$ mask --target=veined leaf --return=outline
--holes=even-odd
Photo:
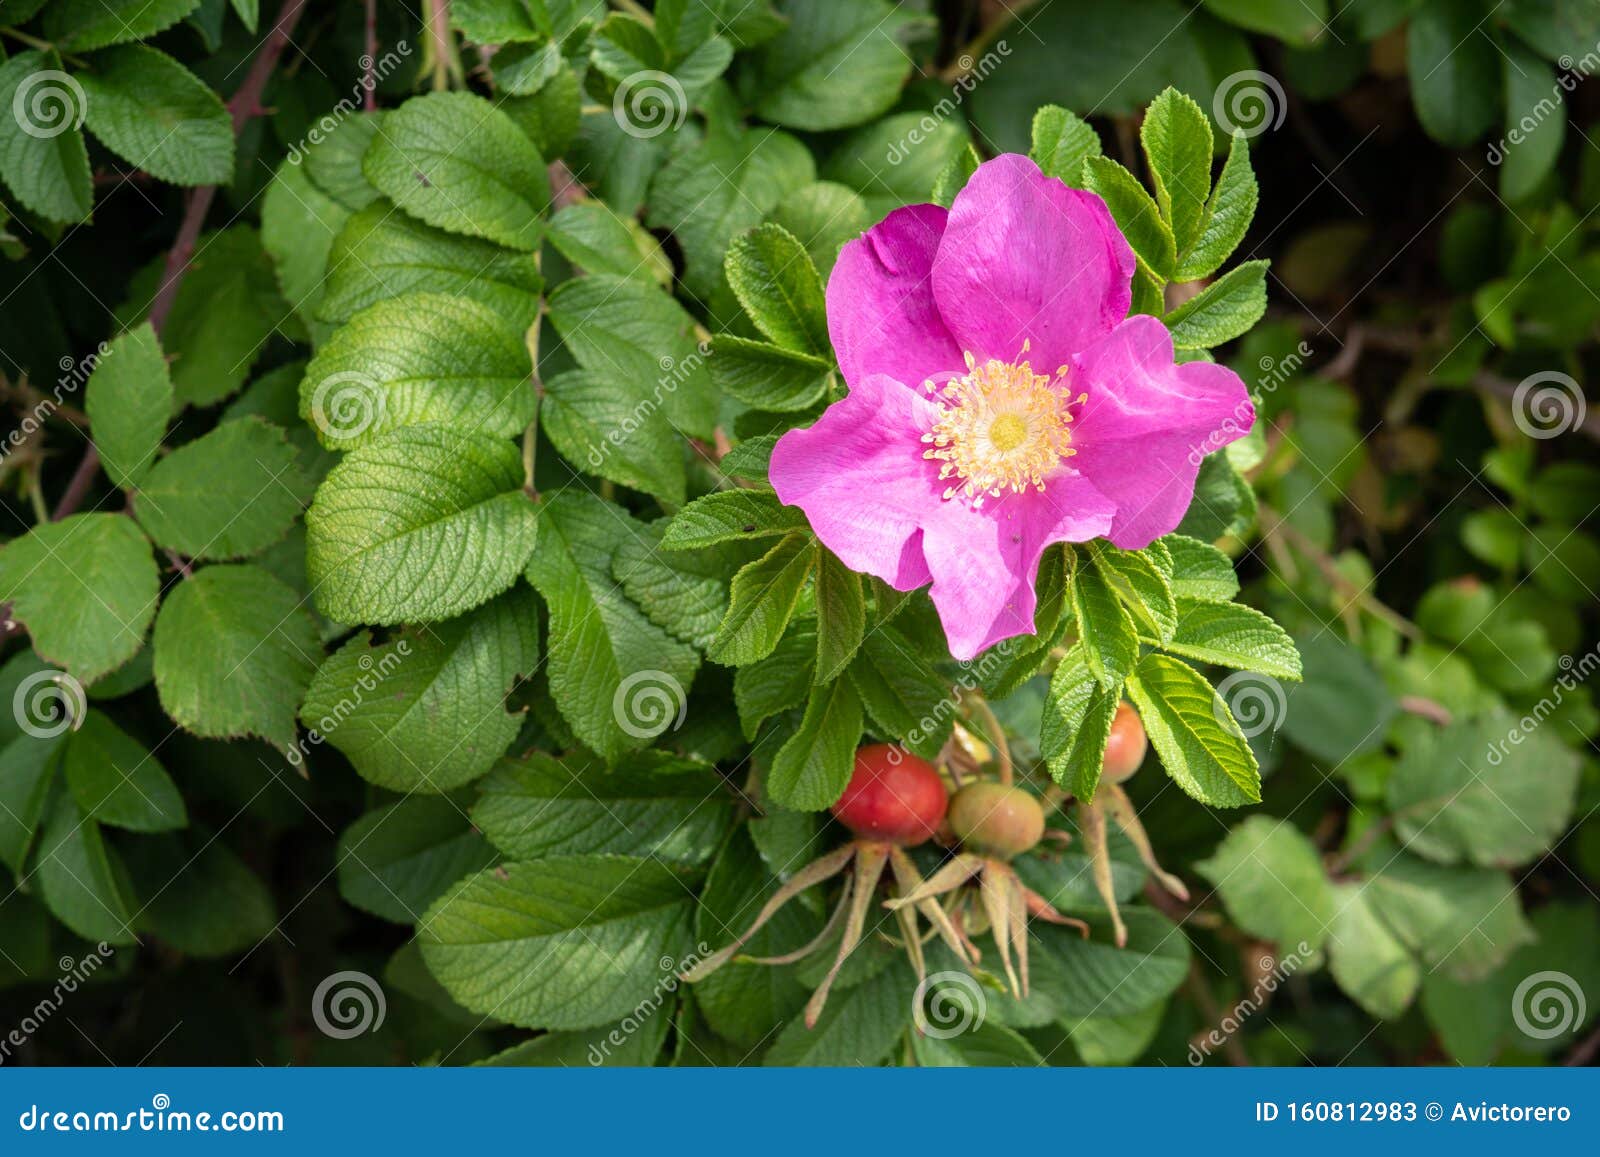
[[[1144,657],[1127,685],[1151,743],[1166,770],[1184,791],[1202,802],[1221,808],[1260,802],[1260,772],[1253,752],[1210,684],[1185,663],[1153,653]]]

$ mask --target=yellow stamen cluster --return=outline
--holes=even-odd
[[[990,360],[980,366],[970,352],[965,355],[968,373],[938,388],[931,380],[923,387],[938,396],[945,412],[921,440],[932,445],[923,457],[942,461],[939,477],[959,480],[943,493],[946,500],[964,491],[976,507],[985,496],[998,497],[1008,490],[1021,493],[1031,486],[1041,491],[1062,460],[1076,452],[1070,447],[1071,399],[1051,382],[1068,374],[1065,366],[1052,375],[1035,373],[1027,359],[1012,363]]]

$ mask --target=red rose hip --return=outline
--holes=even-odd
[[[890,744],[875,744],[857,750],[852,777],[843,794],[831,809],[834,816],[857,836],[902,847],[913,847],[930,839],[946,815],[948,793],[936,769],[930,763]]]
[[[1147,751],[1148,743],[1145,730],[1135,709],[1127,701],[1118,704],[1110,730],[1103,762],[1103,779],[1112,784],[1124,783],[1141,766]]]

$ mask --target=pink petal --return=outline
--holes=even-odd
[[[929,204],[896,209],[861,237],[845,245],[827,283],[826,304],[830,335],[845,381],[853,387],[870,374],[881,373],[914,388],[936,374],[965,370],[961,349],[950,334],[933,299],[931,268],[947,220],[944,208]]]
[[[1085,541],[1107,534],[1115,511],[1114,504],[1078,473],[1066,470],[1047,481],[1045,492],[1008,493],[988,500],[974,511],[961,496],[945,502],[924,526],[923,551],[933,578],[931,593],[953,656],[965,662],[1002,639],[1034,633],[1035,585],[1042,552],[1050,543]]]
[[[1116,504],[1117,512],[1108,537],[1119,548],[1138,549],[1176,528],[1191,503],[1200,462],[1206,456],[1248,433],[1256,417],[1243,381],[1228,368],[1206,362],[1174,363],[1171,335],[1158,319],[1142,315],[1128,318],[1106,338],[1083,351],[1075,360],[1070,387],[1088,394],[1073,430],[1075,456],[1069,461]]]
[[[940,502],[936,463],[925,460],[921,435],[936,421],[937,405],[889,376],[874,373],[852,383],[846,398],[829,407],[812,427],[788,431],[778,441],[771,457],[770,478],[781,501],[802,508],[819,539],[851,569],[874,575],[903,591],[927,584],[931,576],[921,550],[921,525]]]
[[[1030,343],[1029,361],[1045,373],[1070,363],[1071,356],[1111,331],[1128,314],[1135,257],[1099,196],[1070,188],[1059,180],[1047,177],[1025,156],[1005,154],[981,165],[955,200],[933,266],[933,293],[945,321],[962,348],[980,359],[1018,360],[1025,340]]]

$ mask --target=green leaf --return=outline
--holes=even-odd
[[[1508,38],[1503,48],[1506,95],[1505,124],[1506,134],[1502,143],[1492,147],[1503,158],[1500,171],[1500,194],[1513,203],[1530,197],[1556,165],[1566,133],[1566,108],[1555,70],[1514,38]]]
[[[806,702],[811,690],[816,659],[816,633],[814,620],[804,619],[793,622],[772,653],[765,658],[738,668],[734,676],[734,701],[745,738],[753,742],[764,720]],[[865,662],[865,658],[857,658],[857,663]]]
[[[1258,186],[1251,166],[1248,142],[1243,132],[1235,128],[1224,166],[1206,205],[1200,234],[1186,251],[1180,252],[1175,277],[1178,281],[1198,280],[1213,274],[1241,243],[1255,212],[1259,198]]]
[[[196,9],[202,0],[57,0],[47,10],[43,23],[45,36],[65,50],[83,51],[147,38],[174,25]]]
[[[1330,970],[1339,987],[1370,1015],[1379,1019],[1397,1019],[1410,1005],[1422,982],[1422,968],[1377,915],[1363,885],[1349,883],[1334,885],[1335,912],[1326,943]]]
[[[160,580],[149,544],[134,522],[119,514],[76,514],[57,522],[42,524],[0,548],[0,601],[12,602],[11,618],[26,625],[39,656],[62,667],[86,685],[123,664],[139,650],[159,599]]]
[[[712,339],[712,355],[708,360],[712,380],[718,390],[756,409],[774,412],[791,412],[809,409],[821,399],[827,387],[831,366],[829,362],[766,343],[723,334]]]
[[[1451,147],[1465,147],[1493,126],[1501,104],[1501,67],[1496,38],[1480,27],[1484,19],[1472,5],[1463,5],[1454,0],[1429,0],[1411,19],[1406,34],[1407,70],[1418,119],[1431,137]]]
[[[360,632],[324,662],[310,684],[299,716],[310,731],[345,754],[359,774],[371,782],[398,792],[444,793],[485,774],[518,735],[522,714],[505,711],[507,697],[520,675],[529,675],[538,667],[538,626],[535,602],[527,588],[516,588],[468,614],[428,628],[409,628],[375,646],[370,632]]]
[[[1117,225],[1144,266],[1163,280],[1171,280],[1176,260],[1176,251],[1173,233],[1162,217],[1157,204],[1128,170],[1114,160],[1101,156],[1090,156],[1084,160],[1084,187],[1104,199]]]
[[[1185,792],[1201,802],[1222,808],[1260,802],[1260,777],[1256,759],[1239,727],[1210,685],[1191,668],[1176,659],[1154,654],[1145,656],[1128,682],[1128,691],[1135,704],[1152,745],[1168,773]]]
[[[1239,593],[1239,582],[1231,560],[1220,550],[1208,543],[1180,534],[1170,534],[1161,539],[1173,561],[1172,590],[1177,598],[1213,602],[1227,602]]]
[[[1244,334],[1263,316],[1266,306],[1265,276],[1269,261],[1258,260],[1241,263],[1169,313],[1163,319],[1172,333],[1174,344],[1181,349],[1210,348]]]
[[[135,486],[152,464],[164,437],[173,406],[173,387],[159,341],[147,322],[115,338],[97,361],[86,387],[85,410],[90,420],[93,438],[108,476],[115,485],[126,488]]]
[[[1140,137],[1156,191],[1156,200],[1171,229],[1178,253],[1184,253],[1197,240],[1203,227],[1206,203],[1211,189],[1212,135],[1209,119],[1193,99],[1169,87],[1150,106],[1140,128]]]
[[[855,656],[861,645],[866,623],[866,607],[859,575],[845,567],[830,551],[819,550],[815,589],[818,624],[818,652],[815,681],[819,683],[830,682],[839,677]]]
[[[1116,594],[1137,624],[1161,641],[1169,639],[1177,628],[1178,613],[1171,589],[1172,561],[1164,546],[1157,542],[1140,551],[1124,551],[1103,542],[1088,543],[1084,550],[1106,583]]]
[[[1027,1040],[1016,1032],[997,1023],[985,1021],[953,1037],[935,1036],[922,1033],[908,1034],[918,1065],[924,1067],[1014,1067],[1031,1068],[1045,1066],[1045,1060]],[[937,999],[935,988],[928,999]]]
[[[472,810],[472,821],[508,857],[516,861],[588,853],[621,853],[686,864],[703,864],[712,858],[732,825],[734,799],[722,790],[722,779],[711,766],[649,752],[630,757],[611,772],[597,767],[577,767],[539,752],[502,761],[480,787],[482,794]]]
[[[1580,759],[1554,737],[1538,730],[1537,714],[1521,722],[1501,709],[1475,719],[1459,720],[1408,745],[1387,779],[1387,802],[1407,851],[1443,863],[1467,862],[1488,867],[1509,867],[1529,862],[1554,845],[1571,821],[1580,772]],[[1564,676],[1575,686],[1575,675]]]
[[[863,983],[833,993],[814,1027],[808,1030],[803,1017],[790,1020],[764,1056],[764,1066],[875,1066],[886,1060],[911,1026],[911,1000],[915,991],[916,977],[904,960],[898,960]]]
[[[622,1020],[661,985],[672,980],[691,943],[690,922],[694,906],[693,875],[654,860],[608,855],[583,855],[516,863],[466,878],[431,907],[417,930],[425,962],[453,998],[471,1011],[527,1027],[576,1029]]]
[[[952,159],[936,178],[931,195],[932,202],[944,208],[952,207],[955,199],[976,171],[982,161],[975,148],[968,144]]]
[[[141,832],[163,831],[184,827],[189,819],[177,788],[154,756],[100,712],[92,709],[66,741],[61,763],[65,781],[81,812],[100,823]]]
[[[1208,859],[1196,863],[1196,869],[1215,885],[1231,918],[1244,932],[1279,945],[1280,955],[1295,954],[1301,956],[1319,952],[1337,911],[1335,894],[1314,844],[1287,821],[1264,816],[1253,816],[1236,825]]]
[[[705,649],[713,639],[727,603],[729,578],[745,558],[743,551],[728,546],[691,552],[662,552],[660,542],[668,520],[662,519],[643,528],[638,536],[620,540],[613,555],[612,573],[629,597],[653,623],[697,649]]]
[[[61,70],[55,54],[28,50],[0,64],[0,136],[0,177],[23,206],[55,222],[78,222],[89,216],[93,202],[93,187],[86,145],[80,129],[87,102],[78,83]]]
[[[1032,123],[1032,142],[1029,155],[1045,175],[1059,179],[1071,187],[1082,188],[1084,179],[1084,161],[1101,155],[1102,146],[1098,133],[1075,113],[1055,105],[1044,105],[1037,110]]]
[[[577,370],[555,376],[544,382],[545,395],[541,410],[544,432],[569,463],[611,481],[650,493],[671,506],[684,502],[686,480],[682,440],[635,378]]]
[[[367,445],[396,430],[425,423],[461,423],[467,434],[518,435],[532,418],[534,396],[529,384],[532,363],[521,331],[495,310],[472,299],[421,292],[380,301],[358,313],[339,329],[309,364],[300,387],[300,414],[313,426],[324,445],[343,450]]]
[[[843,185],[828,181],[818,181],[801,187],[787,194],[769,216],[769,221],[785,229],[799,239],[823,281],[830,275],[842,246],[876,223],[865,196]]]
[[[900,740],[914,753],[929,760],[935,758],[949,736],[954,719],[951,682],[930,666],[895,628],[880,625],[867,634],[860,652],[847,671],[869,717],[883,734]]]
[[[536,506],[522,489],[523,467],[516,446],[486,435],[461,433],[441,425],[402,428],[351,452],[326,478],[306,516],[306,568],[320,611],[334,621],[385,624],[447,620],[490,599],[512,585],[534,547],[538,524]]]
[[[564,257],[587,273],[639,279],[649,284],[668,285],[673,275],[671,263],[655,239],[631,217],[623,217],[602,201],[584,200],[566,206],[550,219],[547,238]]]
[[[324,132],[318,125],[320,135],[300,149],[291,146],[288,158],[293,164],[303,160],[308,174],[317,187],[352,212],[362,210],[378,199],[380,194],[367,180],[362,170],[362,160],[372,141],[379,135],[385,112],[376,111],[369,113],[353,111]]]
[[[1029,1004],[1049,1014],[1047,1019],[1073,1021],[1086,1017],[1108,1018],[1134,1015],[1166,999],[1182,982],[1189,969],[1189,940],[1169,921],[1147,907],[1124,908],[1123,913],[1129,935],[1127,947],[1119,949],[1112,940],[1106,918],[1089,915],[1093,935],[1085,940],[1077,930],[1033,921],[1027,927],[1033,946],[1031,963],[1033,993]]]
[[[42,739],[20,733],[0,749],[0,860],[15,874],[20,874],[45,813],[58,764],[58,756],[65,746],[64,734]],[[8,676],[15,662],[33,657],[24,651],[6,666]],[[21,688],[7,678],[5,689],[13,695]],[[33,659],[29,666],[43,667]],[[52,720],[51,729],[59,724]],[[6,701],[16,703],[9,696]]]
[[[157,544],[192,558],[229,559],[256,554],[284,536],[301,509],[300,487],[295,468],[297,452],[288,442],[282,429],[255,417],[226,422],[161,459],[147,473],[135,498],[134,509],[139,522]]]
[[[399,924],[418,924],[424,911],[453,884],[468,874],[491,867],[500,857],[452,798],[414,795],[367,812],[340,834],[336,852],[339,894],[350,904]]]
[[[1386,726],[1398,708],[1377,672],[1360,653],[1328,632],[1322,632],[1300,643],[1304,682],[1288,689],[1282,700],[1282,728],[1291,742],[1329,765],[1338,765],[1351,757],[1382,746]]]
[[[1584,0],[1509,0],[1493,14],[1502,18],[1510,29],[1545,57],[1556,61],[1565,54],[1580,58],[1600,41],[1600,13]]]
[[[804,716],[797,730],[776,754],[765,784],[773,800],[785,808],[800,811],[819,811],[832,805],[844,791],[853,771],[854,753],[862,735],[862,707],[850,681],[841,679],[812,689]]]
[[[1367,880],[1366,895],[1374,910],[1401,943],[1419,956],[1430,972],[1440,969],[1459,981],[1478,981],[1489,975],[1519,947],[1534,940],[1511,880],[1502,872],[1484,868],[1446,867],[1388,850],[1383,852],[1382,869]]]
[[[1184,598],[1177,601],[1178,619],[1177,629],[1171,639],[1162,644],[1163,650],[1195,660],[1259,673],[1276,678],[1294,680],[1302,678],[1299,652],[1286,632],[1267,616],[1252,608],[1235,603],[1202,602]]]
[[[317,627],[298,593],[264,570],[252,565],[207,566],[176,586],[163,603],[153,634],[155,684],[163,707],[177,723],[199,736],[223,739],[257,735],[286,753],[295,742],[295,715],[322,653]]]
[[[776,345],[826,359],[831,353],[822,283],[802,243],[778,225],[765,224],[732,240],[725,259],[725,270],[730,285],[743,308],[760,331]]]
[[[351,216],[350,210],[314,184],[305,167],[284,163],[279,167],[261,200],[261,244],[274,263],[278,286],[309,333],[313,347],[323,345],[332,329],[319,315],[329,274],[329,255],[336,236]]]
[[[1329,0],[1203,0],[1204,6],[1218,17],[1251,31],[1265,33],[1291,43],[1307,44],[1320,38],[1329,27]]]
[[[697,653],[654,624],[624,595],[611,571],[618,542],[635,534],[635,525],[623,511],[593,495],[569,489],[544,502],[540,545],[527,564],[527,576],[549,607],[548,670],[550,690],[563,716],[583,743],[611,761],[679,723],[699,660]]]
[[[181,954],[203,957],[223,957],[253,949],[274,932],[278,919],[271,892],[259,877],[212,832],[196,831],[131,842],[127,855],[128,868],[142,907],[135,917],[138,928]]]
[[[786,628],[819,555],[815,541],[805,535],[791,534],[774,546],[766,555],[742,568],[731,582],[729,607],[706,657],[726,666],[737,666],[766,657],[776,646]]]
[[[218,96],[188,69],[168,55],[144,44],[127,44],[95,54],[91,68],[75,75],[85,94],[87,128],[109,148],[135,167],[164,180],[185,185],[222,184],[232,180],[234,159],[234,133],[231,118]]]
[[[536,256],[504,248],[487,241],[443,232],[395,210],[387,201],[378,201],[348,219],[328,250],[326,291],[318,307],[321,317],[341,323],[379,301],[419,292],[469,298],[500,314],[518,334],[527,330],[537,314],[541,282]]]
[[[772,123],[813,131],[837,129],[870,121],[892,108],[912,69],[912,62],[899,42],[925,20],[880,0],[784,0],[776,6],[788,22],[783,32],[752,55],[745,79],[758,116]]]
[[[85,940],[121,945],[135,943],[133,910],[121,881],[122,871],[104,842],[99,825],[83,814],[69,794],[61,790],[50,805],[40,841],[32,878],[40,897],[56,918]]]
[[[1055,782],[1086,803],[1093,799],[1103,768],[1105,749],[1121,694],[1121,684],[1107,688],[1099,682],[1090,668],[1083,643],[1076,643],[1061,660],[1053,673],[1045,702],[1040,737],[1040,751]]]
[[[480,237],[528,252],[538,247],[542,232],[540,216],[551,195],[544,160],[535,146],[506,113],[482,98],[465,92],[438,92],[412,98],[385,116],[383,126],[363,157],[362,170],[369,182],[404,211],[448,232]]]
[[[1132,671],[1139,654],[1138,640],[1133,623],[1099,568],[1083,555],[1075,554],[1071,577],[1071,595],[1073,611],[1089,668],[1103,687],[1112,688],[1123,682]]]
[[[592,275],[563,282],[548,298],[549,317],[578,365],[600,377],[628,384],[653,414],[658,408],[674,426],[690,436],[710,438],[716,425],[716,403],[694,319],[666,291],[641,281],[605,275]]]

